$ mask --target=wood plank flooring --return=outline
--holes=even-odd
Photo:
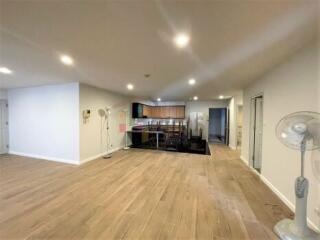
[[[0,239],[140,239],[215,239],[219,240],[240,239],[264,240],[277,239],[271,230],[275,223],[284,217],[292,217],[292,213],[249,169],[239,158],[239,153],[222,146],[211,146],[212,156],[164,152],[135,149],[115,153],[111,159],[98,159],[79,166],[75,166],[9,155],[0,157]]]

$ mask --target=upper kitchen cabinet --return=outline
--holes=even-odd
[[[176,118],[183,119],[185,118],[185,106],[178,106],[176,109]]]
[[[161,107],[157,106],[152,106],[151,109],[152,109],[151,112],[151,116],[148,118],[162,118],[161,115]]]
[[[139,103],[133,103],[132,106],[132,118],[144,118],[165,119],[184,119],[185,117],[185,106],[150,106]]]
[[[143,118],[143,104],[137,103],[132,103],[132,118]]]
[[[150,118],[150,117],[152,114],[152,107],[147,105],[143,105],[142,110],[143,108],[143,117],[146,118]]]

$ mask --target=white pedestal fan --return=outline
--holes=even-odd
[[[110,136],[110,128],[109,123],[111,111],[111,109],[107,107],[105,111],[106,113],[106,140],[107,150],[107,154],[104,156],[103,157],[104,159],[108,159],[112,157],[112,154],[110,152],[110,145],[111,141]]]
[[[131,148],[128,146],[128,134],[127,130],[128,124],[128,111],[129,110],[125,109],[123,111],[125,114],[125,147],[122,149],[127,150]]]
[[[295,193],[296,197],[295,208],[295,215],[294,220],[285,219],[277,223],[274,228],[275,233],[283,240],[320,240],[320,235],[310,229],[307,225],[307,200],[309,184],[308,179],[304,177],[304,168],[305,152],[308,150],[320,149],[320,113],[312,112],[297,112],[288,115],[281,119],[276,128],[276,135],[282,143],[288,147],[296,150],[300,150],[301,154],[301,175],[295,180]]]

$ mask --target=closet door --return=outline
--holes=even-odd
[[[262,166],[262,144],[263,124],[263,97],[259,97],[255,99],[255,114],[254,133],[254,144],[253,163],[253,167],[256,169],[260,171]]]

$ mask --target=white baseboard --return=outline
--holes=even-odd
[[[65,163],[70,164],[79,165],[80,163],[76,161],[68,159],[65,159],[52,157],[41,155],[26,153],[14,151],[9,151],[9,154],[15,155],[22,156],[30,158],[45,160],[50,161]]]
[[[240,156],[241,160],[248,166],[253,173],[259,176],[261,181],[268,186],[269,189],[277,195],[280,199],[291,211],[295,212],[295,204],[293,203],[283,194],[264,176],[263,175],[258,173],[255,169],[250,166],[249,165],[247,160],[242,156]],[[307,221],[309,226],[314,230],[318,232],[320,232],[320,230],[314,222],[312,222],[308,217]]]
[[[262,175],[261,174],[259,175],[261,180],[282,200],[285,204],[286,205],[294,212],[295,211],[295,207],[293,203],[286,198],[270,181]]]
[[[113,149],[108,152],[101,153],[91,157],[84,159],[80,161],[80,164],[83,164],[90,161],[100,158],[103,156],[108,155],[106,154],[110,154],[124,148],[124,146],[120,146],[120,147]]]
[[[48,156],[33,154],[20,152],[14,151],[9,151],[9,154],[27,157],[31,158],[44,160],[57,162],[71,164],[75,165],[79,165],[89,161],[94,160],[103,156],[117,151],[124,148],[124,146],[120,146],[120,147],[110,150],[112,151],[102,153],[85,159],[80,161],[80,162],[68,159],[57,158]]]
[[[295,212],[295,204],[293,203],[284,195],[266,178],[262,175],[260,175],[260,179],[278,196],[282,201],[284,203],[294,212]],[[307,219],[308,225],[314,230],[318,232],[320,232],[320,230],[316,225],[316,224],[312,222],[308,217]]]
[[[247,160],[241,155],[240,158],[248,167],[249,165],[249,164]]]
[[[229,146],[232,150],[236,150],[237,149],[236,146],[232,145],[229,144]]]

